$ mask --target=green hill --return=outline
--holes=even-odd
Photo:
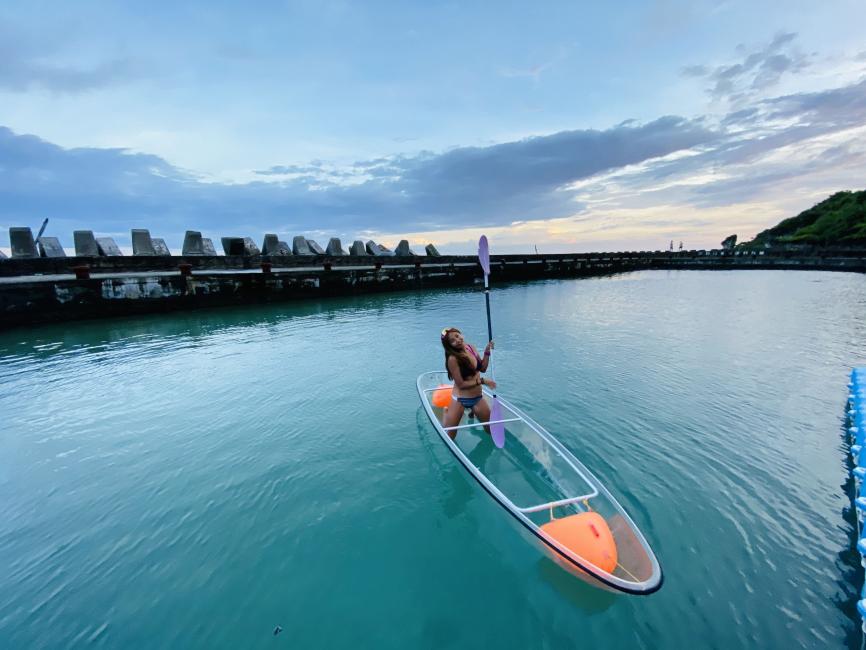
[[[762,231],[752,241],[741,244],[745,248],[762,248],[766,245],[776,245],[795,244],[829,246],[842,246],[866,243],[866,190],[853,192],[849,191],[837,192],[828,198],[796,216],[784,220],[772,228]]]

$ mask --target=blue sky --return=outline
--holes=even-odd
[[[731,232],[745,239],[840,189],[866,188],[866,40],[862,36],[866,7],[863,2],[629,2],[589,8],[580,3],[434,3],[261,2],[252,7],[226,2],[156,4],[92,2],[7,2],[0,5],[0,247],[8,246],[8,226],[49,224],[48,232],[71,248],[73,229],[91,229],[128,247],[130,229],[145,227],[178,249],[186,229],[202,230],[205,236],[246,235],[260,241],[265,232],[318,238],[434,241],[446,252],[470,252],[482,231],[490,235],[494,252],[658,249],[674,238],[690,248],[714,247]]]

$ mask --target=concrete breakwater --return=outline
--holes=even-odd
[[[268,258],[229,258],[218,260],[175,258],[163,260],[174,267],[146,270],[93,268],[80,258],[74,261],[74,272],[5,276],[0,278],[0,328],[73,319],[113,316],[227,305],[237,305],[342,295],[469,285],[480,280],[481,271],[476,258],[467,256],[367,258],[340,259],[321,256],[299,263],[295,260],[272,261]],[[562,256],[557,259],[504,259],[501,255],[493,263],[497,281],[505,281],[588,275],[621,271],[624,267],[609,260],[578,261],[574,256]],[[0,265],[10,264],[18,260],[5,260]],[[636,259],[629,269],[638,268]]]
[[[474,284],[481,281],[480,267],[475,256],[243,256],[202,256],[26,258],[0,260],[0,329],[38,323],[209,307],[400,290],[418,290]],[[582,277],[652,269],[732,270],[737,269],[791,269],[866,272],[866,250],[833,255],[806,255],[783,252],[759,255],[739,255],[718,251],[553,254],[549,255],[492,255],[492,280],[497,283],[527,280]]]
[[[10,228],[12,259],[0,258],[0,328],[46,322],[339,295],[466,285],[481,281],[480,267],[475,256],[442,256],[433,244],[426,245],[425,255],[417,255],[403,239],[394,251],[373,241],[354,241],[347,252],[338,238],[331,238],[326,248],[300,234],[289,244],[274,234],[265,235],[261,250],[250,237],[222,237],[221,242],[225,255],[217,255],[212,241],[195,231],[186,231],[182,256],[173,256],[163,240],[151,237],[148,230],[132,230],[133,255],[123,255],[113,239],[97,237],[90,231],[74,231],[75,256],[67,256],[57,238],[33,236],[29,228]],[[492,257],[492,274],[495,282],[589,276],[649,269],[804,269],[866,271],[866,250],[794,252],[782,250],[752,253],[705,251],[498,255]]]

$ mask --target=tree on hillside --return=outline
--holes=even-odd
[[[725,239],[721,242],[721,246],[726,250],[732,250],[736,244],[737,240],[737,235],[733,234]]]
[[[866,190],[854,191],[841,191],[836,193],[796,216],[785,219],[775,226],[759,233],[751,242],[747,242],[744,247],[754,248],[772,245],[849,245],[866,243]]]

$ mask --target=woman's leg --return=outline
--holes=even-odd
[[[474,409],[478,420],[482,422],[488,422],[490,419],[490,407],[485,398],[483,398],[475,405]],[[489,426],[485,425],[484,428],[487,433],[490,434],[490,430]]]
[[[446,432],[452,439],[452,440],[456,438],[457,430],[447,430],[448,427],[459,425],[464,412],[464,408],[462,404],[453,398],[447,409],[443,418],[443,427],[446,428]]]

